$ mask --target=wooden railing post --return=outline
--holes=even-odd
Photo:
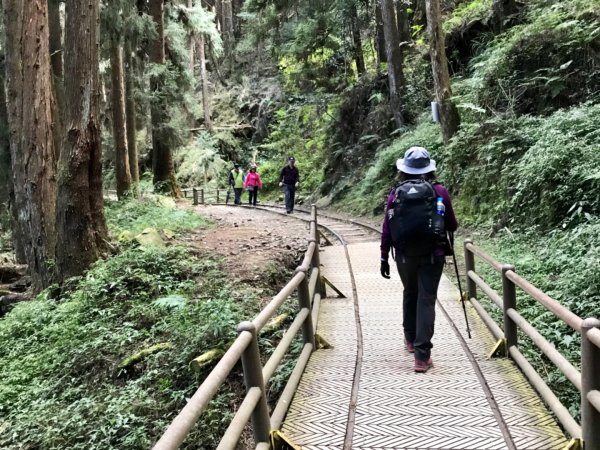
[[[305,267],[298,267],[295,272],[304,272],[305,276],[298,287],[298,291],[299,309],[308,308],[309,312],[312,310],[312,304],[309,291],[308,273]],[[309,313],[302,326],[303,340],[305,344],[308,343],[312,344],[314,349],[315,345],[314,328],[312,320],[312,314]]]
[[[257,443],[270,441],[270,420],[265,391],[265,387],[262,372],[262,367],[258,344],[256,328],[253,322],[249,321],[239,323],[237,330],[238,334],[248,330],[253,337],[251,342],[243,353],[241,358],[243,367],[245,385],[247,391],[254,387],[258,387],[261,391],[261,397],[251,416],[252,425],[254,438]]]
[[[219,190],[217,187],[216,194],[216,202],[217,204],[220,203],[220,195]]]
[[[204,189],[202,189],[204,188],[200,189],[200,204],[204,204],[205,203],[204,198]]]
[[[198,205],[198,192],[196,188],[193,188],[193,205]]]
[[[467,248],[468,244],[473,244],[473,241],[470,239],[464,239],[464,251],[466,278],[467,290],[468,298],[477,298],[476,285],[474,281],[468,276],[469,271],[475,272],[475,261],[473,253]]]
[[[504,322],[504,331],[507,348],[507,355],[508,353],[508,349],[512,346],[516,346],[518,342],[518,327],[510,317],[507,312],[510,309],[516,309],[516,289],[514,284],[511,280],[507,278],[506,273],[509,271],[514,271],[514,266],[506,264],[502,265],[503,306]]]
[[[587,334],[589,330],[596,328],[600,328],[600,320],[593,318],[588,318],[583,321],[581,328],[581,380],[582,384],[581,395],[581,418],[582,434],[585,450],[600,449],[600,412],[591,403],[588,398],[588,394],[592,391],[600,391],[600,349],[592,342],[588,339]]]
[[[320,239],[318,230],[317,211],[317,207],[313,204],[311,208],[311,216],[314,223],[314,235],[310,239],[315,241],[315,247],[314,252],[312,256],[311,263],[312,267],[316,267],[319,271],[319,278],[316,287],[316,293],[323,294],[323,289],[321,277],[321,270],[319,249],[320,247]]]

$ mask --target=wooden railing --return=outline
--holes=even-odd
[[[574,441],[571,448],[600,449],[600,321],[595,318],[582,319],[575,314],[516,273],[513,266],[499,263],[470,240],[464,240],[465,265],[467,280],[467,293],[471,303],[509,356],[519,367]],[[581,334],[581,372],[576,368],[518,312],[516,293],[517,287],[534,299],[573,329]],[[573,385],[580,391],[581,405],[581,425],[577,422],[519,350],[518,345],[518,329],[528,336],[541,352],[548,357]],[[485,262],[501,275],[502,285],[502,295],[498,294],[475,272],[475,256]],[[503,330],[491,317],[477,299],[477,287],[503,311]]]
[[[173,450],[180,446],[200,416],[226,379],[233,368],[241,358],[246,388],[246,394],[238,410],[217,447],[218,450],[235,449],[245,426],[251,420],[254,437],[257,449],[266,450],[271,448],[272,432],[280,428],[309,358],[315,347],[314,327],[317,321],[322,289],[320,270],[316,207],[312,206],[307,250],[301,264],[296,270],[292,278],[284,287],[252,321],[239,323],[237,338],[155,445],[154,450]],[[262,367],[257,338],[261,330],[276,313],[279,307],[297,290],[299,305],[297,315],[266,363]],[[303,348],[286,385],[271,416],[269,416],[266,397],[266,386],[290,347],[294,338],[301,331],[303,340]]]

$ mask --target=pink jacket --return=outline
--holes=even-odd
[[[244,188],[253,187],[258,187],[259,189],[262,188],[262,182],[260,176],[257,172],[249,172],[246,176],[244,183]]]

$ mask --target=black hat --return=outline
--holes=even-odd
[[[294,156],[289,156],[288,159],[288,161],[295,161],[295,160]]]

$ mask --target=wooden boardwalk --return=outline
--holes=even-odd
[[[444,276],[440,287],[432,354],[434,366],[426,375],[413,372],[414,357],[404,349],[402,327],[402,286],[395,268],[391,280],[384,280],[379,273],[379,242],[348,244],[354,282],[354,286],[343,246],[326,247],[320,254],[325,276],[346,295],[346,299],[328,298],[322,301],[317,331],[334,348],[317,350],[312,356],[282,428],[283,432],[305,450],[342,450],[345,440],[352,449],[404,449],[468,450],[491,449],[548,450],[564,448],[567,443],[565,436],[525,378],[509,360],[502,358],[487,359],[486,355],[494,344],[492,337],[474,311],[469,311],[473,338],[466,338],[463,314],[457,289]],[[358,357],[359,351],[357,330],[362,334],[362,357]],[[355,412],[350,414],[354,384]],[[355,307],[355,296],[358,306],[358,314]],[[361,320],[358,328],[356,316]]]

